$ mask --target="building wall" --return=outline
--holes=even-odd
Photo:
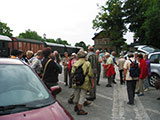
[[[93,38],[94,42],[95,49],[104,50],[102,51],[110,52],[115,51],[115,47],[110,45],[110,39],[103,36],[106,36],[101,32]]]

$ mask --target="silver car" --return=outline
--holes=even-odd
[[[150,58],[151,64],[151,75],[149,81],[151,86],[155,86],[155,82],[156,80],[160,80],[160,52],[153,52],[155,53],[150,53],[148,56],[149,60]]]

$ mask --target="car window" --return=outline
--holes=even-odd
[[[28,66],[24,65],[0,65],[0,106],[14,105],[17,104],[31,103],[35,101],[40,101],[42,104],[44,100],[46,100],[50,98],[50,97],[49,93],[35,74]],[[38,104],[38,102],[35,103]]]
[[[155,51],[157,49],[155,49],[151,47],[150,47],[146,46],[148,47],[143,47],[142,50],[144,50],[150,53]]]
[[[160,55],[158,54],[154,54],[152,55],[151,55],[150,59],[151,63],[160,63]]]

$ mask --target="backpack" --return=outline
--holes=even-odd
[[[85,77],[88,73],[88,72],[84,75],[83,69],[82,68],[83,64],[81,65],[77,68],[76,69],[72,77],[73,84],[76,84],[76,86],[80,86],[84,83],[85,79]]]
[[[137,62],[136,63],[136,59],[134,62],[129,59],[131,61],[130,68],[129,72],[131,77],[134,78],[139,77],[139,76],[141,72],[141,71]]]

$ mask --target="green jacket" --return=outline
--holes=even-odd
[[[75,86],[73,83],[72,87],[75,88],[81,88],[86,90],[90,90],[91,88],[91,80],[88,78],[93,77],[94,77],[93,71],[91,66],[90,62],[85,60],[84,58],[80,58],[72,67],[72,72],[71,70],[72,75],[73,75],[76,69],[77,68],[81,65],[83,64],[82,68],[85,75],[88,71],[88,73],[85,78],[85,80],[83,84],[84,85],[79,86]]]

